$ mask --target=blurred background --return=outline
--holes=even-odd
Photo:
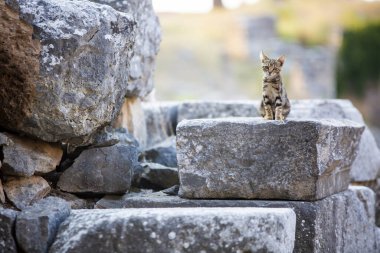
[[[163,34],[161,49],[158,56],[155,76],[156,100],[221,99],[227,100],[246,99],[260,99],[262,73],[260,68],[259,55],[260,49],[273,58],[286,55],[286,60],[283,70],[283,78],[290,99],[307,98],[348,98],[359,108],[370,125],[380,127],[380,1],[346,0],[217,0],[153,0],[154,7],[159,16]]]

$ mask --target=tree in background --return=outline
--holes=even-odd
[[[356,101],[356,105],[361,109],[369,123],[380,127],[380,67],[380,23],[372,24],[360,29],[346,31],[343,36],[342,46],[339,55],[337,67],[337,91],[339,97],[347,96],[352,98]]]

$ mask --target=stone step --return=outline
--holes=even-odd
[[[142,252],[146,253],[191,252],[292,252],[294,247],[296,215],[290,208],[201,208],[197,209],[191,208],[183,208],[161,209],[152,209],[77,210],[72,212],[69,218],[61,224],[57,237],[49,252],[54,253],[63,252],[67,253],[74,252],[89,253],[98,252]]]
[[[304,120],[296,119],[283,122],[277,121],[267,121],[261,118],[225,118],[223,119],[206,119],[184,120],[177,126],[177,155],[179,168],[180,186],[180,196],[187,198],[209,198],[281,199],[300,200],[317,200],[347,189],[350,181],[350,168],[356,156],[360,138],[364,128],[359,124],[346,120]]]
[[[188,208],[209,207],[254,207],[277,208],[292,208],[296,214],[296,238],[294,252],[300,253],[325,252],[366,252],[371,253],[380,252],[380,242],[376,237],[375,231],[380,235],[380,229],[375,226],[375,197],[373,191],[366,187],[358,186],[351,186],[348,190],[314,202],[292,201],[237,200],[220,200],[184,199],[177,196],[169,196],[161,192],[149,193],[145,193],[140,195],[132,194],[127,194],[121,197],[111,196],[105,197],[96,204],[96,208],[177,208],[184,207]],[[375,245],[378,240],[379,245]]]

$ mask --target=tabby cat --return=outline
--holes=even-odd
[[[283,85],[280,73],[285,60],[285,56],[282,56],[277,59],[271,59],[267,56],[261,51],[260,55],[260,59],[262,64],[262,68],[264,73],[263,82],[263,96],[260,107],[260,113],[265,119],[270,120],[285,120],[288,115],[290,111],[290,103],[288,98],[286,92],[284,85]]]

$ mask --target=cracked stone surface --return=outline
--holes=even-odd
[[[134,52],[129,64],[129,83],[127,87],[128,96],[134,96],[145,97],[151,92],[154,86],[153,83],[153,74],[155,67],[155,60],[158,53],[161,39],[161,31],[159,21],[153,9],[152,2],[151,0],[90,0],[90,1],[109,5],[119,11],[127,13],[134,17],[138,25],[136,29],[136,37],[134,42],[133,51]]]
[[[125,96],[132,87],[130,81],[131,65],[135,44],[137,23],[131,14],[119,12],[108,6],[85,1],[76,0],[0,0],[1,22],[2,31],[0,40],[4,46],[0,46],[0,67],[1,71],[0,92],[0,125],[5,128],[31,135],[49,142],[63,141],[79,145],[85,143],[90,135],[111,122],[117,116]]]
[[[184,120],[177,127],[177,153],[180,182],[179,196],[186,198],[227,198],[317,200],[347,189],[350,181],[349,175],[351,166],[356,156],[361,135],[365,127],[354,122],[346,120],[289,120],[282,123],[278,121],[267,121],[261,118],[225,118],[221,119],[206,119]]]
[[[75,160],[74,164],[61,175],[57,185],[59,189],[66,192],[75,193],[115,194],[121,194],[127,192],[131,185],[133,167],[136,166],[138,157],[138,151],[137,146],[118,144],[110,147],[94,148],[83,151],[79,157]]]
[[[171,209],[153,209],[73,210],[70,216],[61,226],[56,239],[49,252],[102,252],[106,252],[110,249],[120,252],[143,252],[147,253],[190,252],[292,252],[294,246],[295,230],[295,213],[290,209],[252,208],[175,208]]]
[[[294,252],[303,252],[307,253],[314,252],[366,252],[375,253],[380,251],[380,245],[376,239],[375,230],[380,236],[379,229],[375,224],[375,197],[373,191],[366,187],[358,186],[351,186],[348,190],[344,191],[314,202],[299,201],[257,200],[185,199],[175,196],[168,196],[162,192],[133,194],[128,194],[118,197],[105,197],[97,203],[96,208],[141,208],[192,208],[195,210],[200,207],[254,207],[277,208],[292,208],[296,214],[296,238]]]

